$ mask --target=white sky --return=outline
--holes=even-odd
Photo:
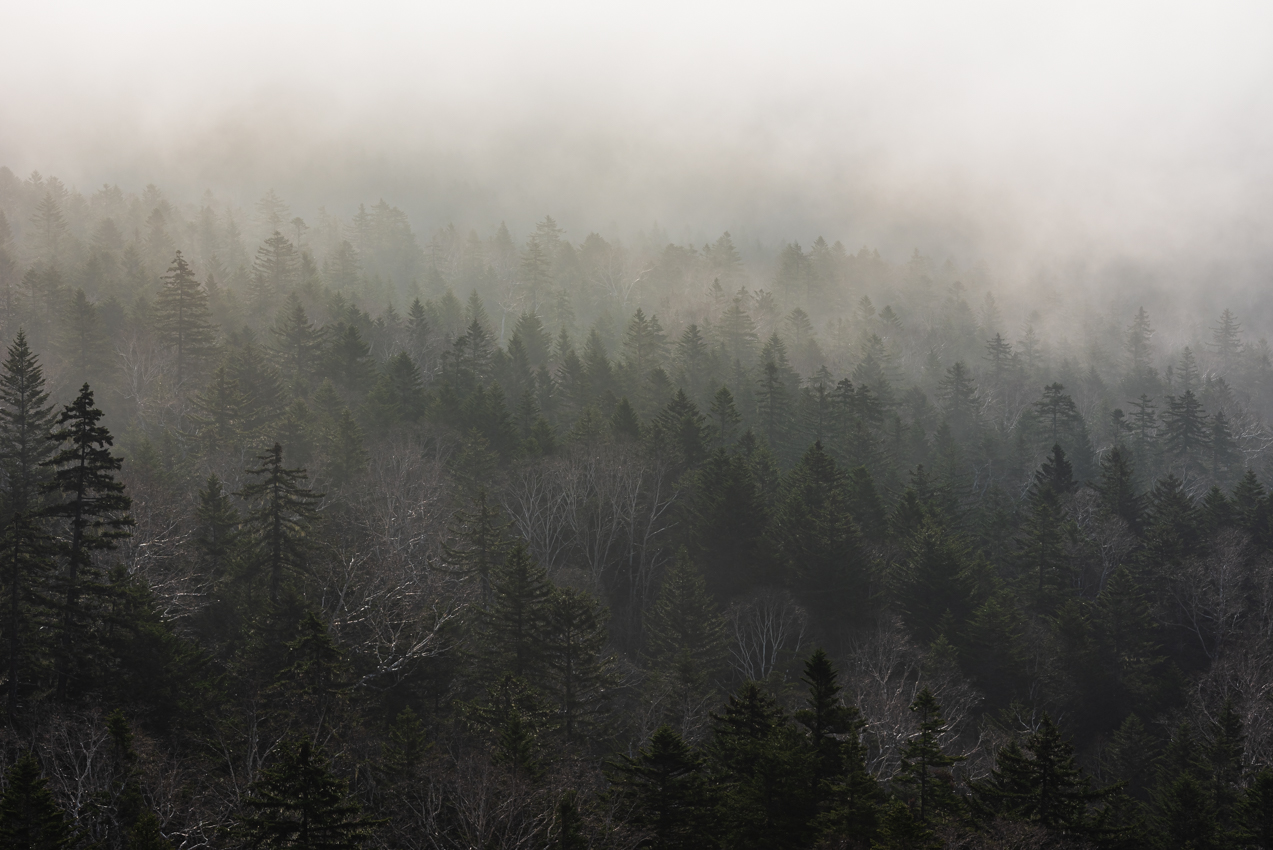
[[[523,223],[551,211],[568,225],[638,227],[656,218],[677,238],[684,228],[708,238],[728,225],[775,238],[829,237],[972,256],[1203,255],[1222,251],[1267,256],[1273,167],[1273,4],[1263,3],[562,3],[116,3],[0,1],[0,162],[23,174],[35,168],[87,187],[110,179],[135,189],[153,180],[174,194],[216,189],[253,198],[272,185],[296,203],[351,203],[383,196],[423,219],[458,218],[482,228],[504,218]]]

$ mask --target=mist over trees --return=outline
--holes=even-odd
[[[770,246],[722,233],[704,244],[678,244],[657,228],[631,236],[567,231],[548,214],[525,234],[501,224],[420,231],[381,198],[343,214],[294,210],[271,189],[250,207],[105,186],[86,195],[49,176],[0,173],[0,591],[5,707],[0,833],[12,847],[1273,847],[1273,500],[1273,360],[1257,313],[1224,303],[1185,325],[1160,301],[1093,300],[920,256],[893,259],[833,238]]]

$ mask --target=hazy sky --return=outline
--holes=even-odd
[[[449,220],[486,229],[506,217],[516,229],[549,212],[570,228],[640,228],[657,219],[673,238],[709,239],[727,226],[770,240],[825,235],[898,253],[916,247],[939,256],[1027,266],[1122,256],[1197,270],[1232,263],[1257,276],[1271,255],[1273,4],[875,2],[871,4],[477,3],[37,3],[0,0],[0,161],[22,175],[35,168],[87,189],[108,179],[134,190],[153,180],[173,196],[194,198],[206,187],[243,202],[273,186],[300,210],[324,201],[334,208],[382,196],[407,210],[421,229]]]

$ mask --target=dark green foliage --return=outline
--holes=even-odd
[[[947,731],[946,722],[942,717],[940,704],[930,690],[924,689],[909,707],[916,720],[918,734],[910,739],[900,750],[901,770],[895,781],[912,796],[912,808],[919,822],[925,825],[938,818],[956,816],[963,806],[953,788],[948,769],[965,757],[948,754],[943,745],[942,738]]]
[[[315,752],[309,741],[282,745],[274,761],[253,784],[244,803],[246,811],[236,826],[236,835],[249,846],[266,848],[319,847],[337,850],[364,846],[377,822],[362,815],[360,806],[348,798],[345,784],[333,775],[327,761],[320,752]]]
[[[845,477],[819,442],[815,443],[788,476],[774,516],[774,535],[778,537],[792,586],[807,607],[820,614],[825,622],[837,616],[850,622],[868,610],[870,568],[860,546],[860,535],[851,515]]]
[[[84,384],[76,400],[62,409],[50,438],[62,446],[56,454],[44,462],[54,470],[46,488],[61,499],[45,508],[45,515],[65,522],[70,534],[56,550],[65,563],[59,580],[60,640],[56,665],[58,699],[66,699],[71,681],[92,653],[91,616],[83,607],[101,593],[101,584],[93,568],[93,554],[113,549],[119,540],[129,535],[131,498],[124,494],[124,484],[114,477],[123,462],[111,453],[113,439],[109,431],[99,424],[103,414],[95,405],[90,385]]]
[[[39,764],[33,753],[26,753],[20,757],[6,773],[4,794],[0,797],[0,843],[14,850],[61,850],[74,847],[80,843],[64,813],[57,805],[47,787],[46,780],[41,776]]]
[[[635,756],[623,757],[613,768],[612,782],[617,795],[632,806],[632,823],[645,834],[639,846],[660,850],[694,850],[711,845],[713,836],[711,797],[703,756],[694,750],[669,726],[661,726]]]
[[[323,496],[304,486],[307,476],[305,469],[284,468],[282,446],[276,442],[270,451],[256,457],[261,466],[247,470],[248,475],[257,476],[258,480],[245,486],[238,495],[253,508],[243,521],[250,548],[248,581],[253,584],[263,579],[271,602],[277,604],[286,581],[304,575],[313,543],[312,534],[317,518],[315,505]]]
[[[176,383],[180,387],[186,378],[195,373],[208,355],[214,342],[214,331],[206,292],[178,250],[166,275],[161,279],[163,284],[155,303],[154,314],[155,329],[160,340],[171,347],[174,353]]]
[[[978,802],[988,812],[997,816],[1034,822],[1060,834],[1082,836],[1098,832],[1099,816],[1092,810],[1093,804],[1109,795],[1109,790],[1092,790],[1090,781],[1079,768],[1071,745],[1061,737],[1060,731],[1045,713],[1038,729],[1020,741],[1013,741],[998,752],[994,769],[989,779],[975,788]]]
[[[48,558],[50,545],[35,517],[46,495],[44,486],[52,474],[47,462],[58,448],[48,437],[54,426],[54,408],[49,403],[42,369],[27,343],[24,333],[20,329],[8,351],[0,378],[0,449],[6,484],[3,504],[5,523],[4,550],[6,592],[5,615],[8,684],[6,688],[8,715],[13,718],[25,682],[32,676],[27,667],[36,634],[34,617],[42,616],[51,603],[43,592],[44,577],[53,567]]]
[[[545,672],[547,650],[545,638],[548,627],[553,589],[545,571],[535,561],[523,543],[516,543],[493,580],[493,597],[488,609],[479,616],[480,632],[475,650],[484,667],[491,673],[501,674],[505,672],[535,680]]]

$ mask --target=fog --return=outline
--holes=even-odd
[[[452,221],[488,232],[502,220],[522,234],[548,212],[577,240],[594,228],[626,233],[658,223],[672,239],[703,242],[727,228],[768,244],[823,235],[902,259],[913,250],[961,264],[985,262],[1011,280],[1029,281],[1040,269],[1095,270],[1136,265],[1164,284],[1263,282],[1270,248],[1270,9],[1260,4],[1071,4],[1026,8],[1010,3],[801,4],[767,9],[709,4],[637,4],[601,11],[593,4],[457,4],[446,9],[398,2],[319,10],[304,4],[221,3],[176,11],[168,3],[6,5],[0,57],[0,161],[21,176],[36,168],[84,191],[108,181],[133,192],[153,181],[172,197],[193,199],[208,188],[245,206],[272,186],[302,213],[323,204],[339,214],[381,197],[407,211],[418,232]]]

